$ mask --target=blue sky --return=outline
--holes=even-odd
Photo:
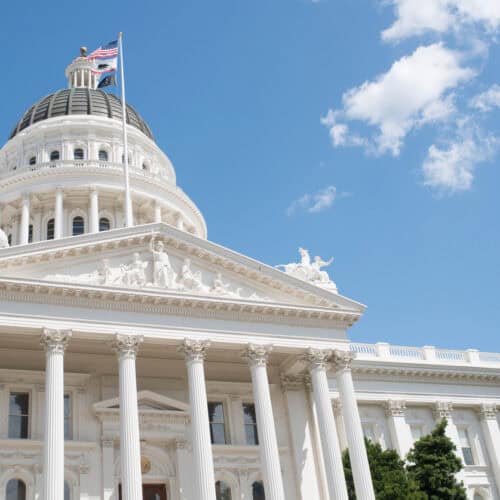
[[[500,203],[498,198],[500,146],[500,5],[497,0],[302,0],[236,1],[50,2],[10,2],[2,6],[1,57],[3,64],[0,107],[0,137],[6,138],[23,110],[43,95],[65,86],[64,69],[84,44],[91,49],[114,38],[117,31],[124,30],[128,99],[150,124],[157,141],[175,164],[179,183],[205,214],[211,240],[273,265],[298,260],[297,247],[303,246],[325,258],[336,257],[330,272],[342,293],[368,305],[366,316],[350,331],[353,340],[499,351]]]

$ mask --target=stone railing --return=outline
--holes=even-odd
[[[24,165],[17,167],[0,170],[0,179],[2,179],[29,172],[33,172],[58,168],[75,168],[80,169],[89,168],[106,169],[116,171],[123,171],[123,164],[108,161],[88,160],[59,160],[35,164],[33,165]],[[153,178],[159,178],[166,176],[161,174],[161,169],[156,168],[147,170],[131,163],[130,166],[130,172],[136,175]]]
[[[354,343],[350,343],[350,350],[357,353],[357,359],[363,360],[378,359],[390,361],[412,362],[416,362],[420,361],[427,362],[451,364],[496,365],[500,366],[500,353],[491,353],[483,352],[473,349],[469,349],[464,351],[443,349],[439,349],[432,346],[417,347],[399,346],[381,342],[376,344]]]

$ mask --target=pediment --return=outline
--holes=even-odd
[[[143,390],[138,392],[138,405],[139,411],[174,412],[182,412],[187,413],[189,410],[189,405],[180,401],[159,394],[148,390]],[[93,406],[96,413],[99,413],[111,410],[119,410],[119,398],[117,397],[95,403]]]
[[[353,321],[364,312],[364,306],[332,291],[318,287],[247,257],[164,224],[148,224],[140,226],[43,242],[0,250],[0,279],[9,278],[46,284],[64,284],[108,291],[126,290],[145,294],[164,294],[229,301],[314,307],[347,312]]]

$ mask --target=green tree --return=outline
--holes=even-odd
[[[426,496],[421,494],[417,489],[416,484],[410,480],[404,464],[396,451],[391,449],[383,450],[381,446],[365,439],[365,443],[376,497],[377,500],[426,500]],[[352,471],[349,456],[347,450],[343,454],[343,462],[349,498],[351,500],[356,500]]]
[[[455,475],[462,469],[462,462],[455,453],[456,447],[445,433],[447,422],[444,418],[430,434],[419,439],[409,453],[407,459],[409,463],[407,467],[410,479],[416,482],[420,491],[425,493],[428,500],[467,500],[466,492],[462,482],[458,482]]]

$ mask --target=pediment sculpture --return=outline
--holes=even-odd
[[[292,263],[275,266],[279,269],[283,269],[286,274],[323,288],[334,293],[338,293],[337,287],[334,281],[330,277],[327,271],[325,271],[321,268],[331,265],[334,259],[333,257],[326,261],[325,261],[319,256],[315,256],[312,262],[308,250],[300,247],[299,252],[302,260],[298,263]]]
[[[139,252],[135,252],[130,262],[113,264],[109,258],[102,259],[98,268],[92,272],[77,274],[48,274],[44,278],[51,281],[61,281],[67,283],[74,283],[135,288],[157,288],[195,294],[221,296],[231,298],[244,298],[252,300],[270,300],[267,298],[254,293],[244,297],[241,287],[235,287],[225,282],[220,272],[216,272],[212,278],[204,277],[201,270],[193,270],[191,258],[184,258],[179,269],[175,268],[163,242],[152,237],[149,246],[151,257],[150,262],[143,257]],[[204,279],[209,281],[207,284]]]

